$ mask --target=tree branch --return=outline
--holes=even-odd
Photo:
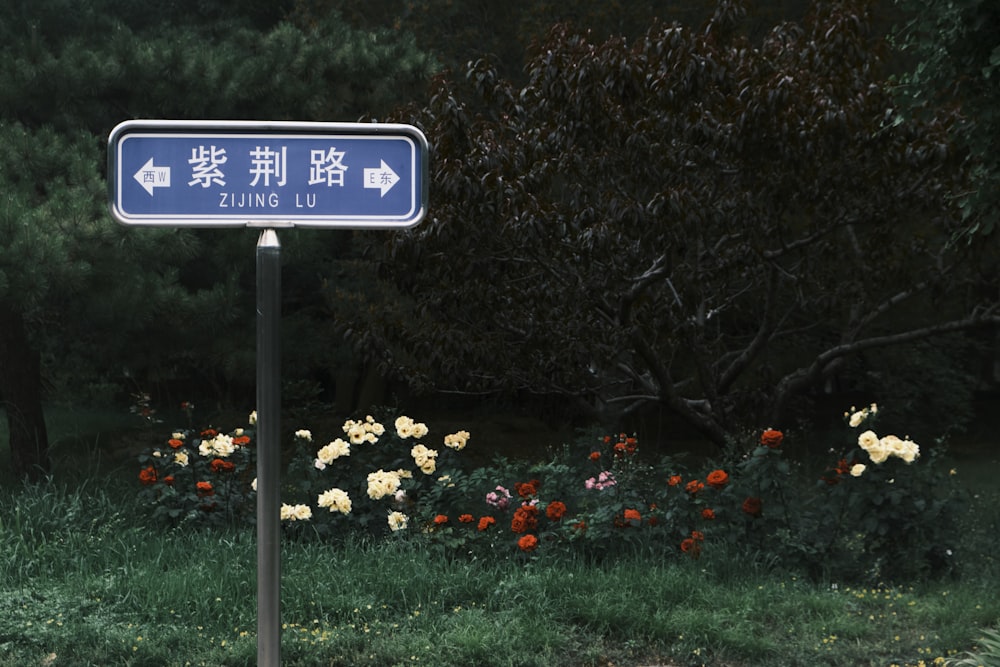
[[[998,306],[994,304],[981,313],[961,319],[897,333],[871,337],[834,346],[817,355],[810,365],[788,374],[778,381],[773,418],[777,418],[791,396],[822,379],[831,365],[849,355],[858,353],[865,350],[921,340],[948,333],[968,330],[984,326],[1000,326],[1000,317],[997,313]]]

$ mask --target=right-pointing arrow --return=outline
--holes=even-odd
[[[384,160],[380,160],[381,164],[380,168],[366,168],[363,170],[364,174],[364,187],[368,189],[372,188],[381,190],[381,198],[399,181],[399,176],[386,164]]]

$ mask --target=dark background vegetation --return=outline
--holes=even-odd
[[[51,467],[43,404],[125,412],[139,393],[166,413],[192,400],[204,415],[247,411],[254,402],[254,231],[120,228],[106,213],[105,138],[117,123],[132,118],[354,121],[388,119],[419,123],[432,146],[431,216],[413,233],[362,234],[303,230],[282,233],[285,407],[292,414],[332,410],[340,419],[375,404],[474,416],[520,434],[526,417],[555,430],[589,424],[636,430],[649,441],[720,441],[751,427],[788,428],[832,418],[854,402],[892,405],[899,430],[933,437],[964,429],[976,434],[976,407],[997,399],[997,8],[987,0],[690,2],[376,0],[362,5],[336,0],[139,2],[15,0],[0,6],[0,398],[6,408],[13,475],[39,477]],[[785,102],[770,100],[771,118],[790,123],[743,133],[739,151],[720,139],[724,124],[706,123],[697,110],[736,114],[741,91],[725,89],[734,71],[753,71],[762,100],[777,89],[776,76],[800,67],[802,81]],[[711,80],[693,76],[662,80],[678,89],[678,107],[650,93],[649,79],[627,79],[622,68],[643,69],[654,56],[670,61],[667,26],[680,22],[684,54],[713,57]],[[597,164],[623,169],[643,150],[662,159],[589,199],[579,180]],[[738,220],[743,236],[705,264],[710,253],[681,244],[702,228],[699,244],[720,244],[743,196],[759,214]],[[677,181],[687,161],[698,169],[697,194],[679,198],[681,216],[650,212],[669,192],[696,191],[694,181]],[[666,280],[688,275],[693,312],[672,312]],[[834,203],[847,203],[832,214],[805,198],[828,179]],[[828,125],[811,116],[824,90],[835,113]],[[706,335],[705,312],[720,298],[720,327]],[[599,78],[588,82],[575,69],[585,59]],[[768,291],[771,279],[792,288],[782,293]],[[686,153],[664,138],[684,137]]]

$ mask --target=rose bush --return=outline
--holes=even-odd
[[[164,443],[144,451],[139,457],[140,502],[152,508],[154,518],[173,524],[218,525],[238,523],[251,518],[255,512],[255,491],[253,487],[256,457],[253,445],[254,431],[252,425],[224,433],[211,426],[196,432],[190,429],[173,431]]]
[[[431,439],[427,426],[408,417],[348,419],[337,432],[318,437],[309,429],[298,429],[292,438],[295,450],[283,487],[282,519],[289,537],[335,539],[357,531],[373,536],[419,539],[456,557],[497,558],[558,558],[571,554],[615,558],[625,547],[657,550],[667,556],[695,558],[710,556],[723,544],[722,553],[753,555],[821,577],[885,580],[947,572],[956,537],[953,518],[959,499],[949,476],[938,464],[939,448],[925,450],[907,437],[876,434],[876,405],[844,414],[852,434],[850,444],[813,473],[813,462],[794,462],[785,455],[785,433],[770,427],[757,432],[749,449],[736,445],[723,457],[690,470],[668,457],[653,462],[643,458],[635,435],[602,436],[566,446],[545,464],[497,459],[493,465],[469,470],[459,456],[471,439],[466,430]],[[154,508],[153,516],[175,522],[211,524],[252,520],[254,511],[255,442],[252,424],[223,434],[217,430],[179,431],[139,457],[140,500]]]

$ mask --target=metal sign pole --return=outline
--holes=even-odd
[[[278,667],[280,663],[280,413],[281,406],[280,379],[281,249],[277,234],[273,229],[265,229],[260,233],[256,253],[257,287],[257,568],[258,639],[257,667]]]
[[[418,224],[428,212],[428,142],[419,128],[400,124],[160,120],[126,120],[114,128],[108,138],[108,203],[111,216],[123,225],[183,227],[262,227],[257,247],[257,465],[258,667],[280,666],[280,309],[280,246],[274,227],[299,227],[358,229],[407,228]]]

